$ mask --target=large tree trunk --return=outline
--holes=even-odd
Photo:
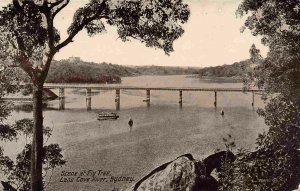
[[[43,85],[38,84],[40,85],[34,85],[33,92],[33,119],[34,123],[33,134],[32,144],[31,163],[31,190],[34,191],[42,191],[43,189],[42,169],[43,151],[43,102],[42,104],[43,98]]]

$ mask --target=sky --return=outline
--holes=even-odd
[[[80,32],[74,39],[74,42],[70,44],[59,52],[55,57],[56,60],[65,59],[72,57],[79,57],[85,61],[89,61],[98,63],[105,62],[122,65],[150,65],[173,66],[186,66],[203,67],[229,64],[249,58],[249,52],[250,46],[254,43],[261,51],[262,57],[266,56],[268,48],[262,45],[259,37],[255,37],[251,35],[250,31],[240,32],[242,26],[245,18],[236,17],[235,12],[239,4],[243,0],[184,0],[189,6],[191,11],[191,15],[188,22],[183,27],[185,31],[182,37],[174,42],[174,51],[169,56],[165,54],[163,50],[145,47],[145,45],[135,39],[128,42],[123,42],[119,39],[115,29],[111,27],[107,27],[107,32],[90,38],[85,31]],[[70,4],[56,16],[55,23],[56,28],[60,31],[61,39],[65,39],[67,35],[66,31],[71,22],[76,9],[84,5],[89,0],[71,0]],[[4,6],[12,0],[0,0],[0,7]]]

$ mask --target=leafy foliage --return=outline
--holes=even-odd
[[[259,150],[255,152],[251,152],[244,150],[238,151],[236,160],[234,163],[230,164],[225,163],[222,167],[222,171],[219,175],[219,181],[222,183],[220,187],[220,191],[237,190],[248,190],[252,191],[261,190],[274,190],[278,191],[287,190],[291,190],[298,186],[295,180],[299,179],[299,168],[294,169],[295,164],[299,165],[298,159],[299,157],[299,153],[292,154],[284,151],[276,149],[277,150],[271,151],[269,150],[268,152]]]
[[[137,39],[145,43],[147,47],[154,47],[162,49],[168,54],[168,53],[173,51],[173,42],[181,36],[184,31],[180,25],[188,21],[190,12],[187,5],[182,3],[182,0],[169,0],[155,1],[157,0],[143,1],[128,0],[122,1],[105,1],[91,0],[86,6],[79,9],[74,16],[73,23],[68,30],[69,34],[76,33],[79,27],[85,28],[90,36],[100,33],[105,30],[105,26],[101,20],[102,18],[106,18],[106,23],[116,27],[120,38],[124,41],[126,41],[130,38]],[[99,9],[100,6],[103,9]]]
[[[10,114],[11,113],[12,105],[11,103],[3,101],[1,98],[5,95],[19,91],[18,82],[19,82],[18,78],[14,75],[15,69],[9,67],[5,65],[5,62],[1,61],[0,62],[0,141],[11,140],[15,139],[17,135],[16,131],[9,126],[11,125],[6,124],[5,121]]]
[[[16,162],[6,174],[11,183],[15,184],[20,191],[26,191],[30,190],[30,164],[31,145],[27,144],[22,152],[17,155]],[[67,162],[63,160],[63,157],[61,153],[62,149],[56,144],[49,144],[51,145],[44,146],[44,158],[43,162],[44,170],[45,173],[50,170],[52,170],[57,167],[62,166]]]
[[[7,156],[4,156],[3,152],[3,148],[0,148],[0,168],[4,173],[11,184],[15,185],[20,191],[26,191],[30,190],[30,182],[31,178],[30,175],[31,153],[31,144],[26,144],[22,152],[18,154],[15,161],[14,161]],[[52,171],[53,169],[64,165],[67,162],[63,159],[62,150],[58,144],[51,144],[49,145],[45,145],[43,149],[43,168],[45,175],[48,171]],[[13,132],[13,134],[6,132],[0,134],[0,136],[3,140],[5,138],[10,141],[17,138],[17,135],[21,136],[25,135],[26,140],[32,135],[33,129],[33,121],[30,119],[22,119],[18,121],[12,126],[7,126],[8,130]],[[44,134],[48,139],[51,135],[52,131],[49,127],[44,127]]]
[[[245,27],[250,29],[254,35],[262,35],[262,42],[270,47],[270,51],[266,59],[254,69],[254,80],[257,86],[266,90],[265,99],[266,105],[264,109],[259,109],[258,113],[265,118],[265,122],[269,127],[269,131],[259,135],[257,142],[257,150],[253,152],[239,152],[240,156],[236,163],[224,170],[222,182],[221,190],[284,190],[288,191],[296,188],[300,181],[300,155],[298,150],[300,147],[300,101],[299,97],[300,93],[300,67],[299,58],[300,48],[299,44],[300,30],[299,25],[300,21],[299,12],[300,2],[292,0],[284,1],[278,1],[268,0],[264,1],[244,0],[241,4],[237,12],[241,15],[248,14]]]
[[[18,9],[15,5],[11,4],[1,10],[0,19],[0,29],[1,33],[0,37],[1,41],[0,58],[12,61],[7,63],[19,64],[18,65],[28,72],[32,69],[38,69],[35,67],[41,67],[45,46],[46,41],[47,43],[48,35],[47,30],[42,23],[44,22],[42,12],[32,3],[26,3],[22,9]],[[55,35],[54,39],[57,43],[60,39],[59,35],[55,29]]]
[[[262,56],[260,54],[260,50],[256,48],[255,44],[253,44],[250,49],[249,51],[250,55],[250,59],[252,63],[258,63],[262,60]]]

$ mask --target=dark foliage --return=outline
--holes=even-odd
[[[3,154],[3,148],[0,147],[0,169],[4,174],[11,185],[13,185],[21,191],[26,191],[30,190],[30,184],[31,176],[30,178],[31,150],[31,145],[27,143],[21,153],[17,154],[15,161],[11,159]],[[61,154],[62,150],[58,144],[51,144],[49,145],[45,145],[43,149],[43,169],[45,174],[53,169],[64,165],[66,162]],[[32,136],[33,128],[33,120],[29,119],[21,119],[23,120],[16,121],[15,125],[6,127],[7,131],[0,134],[1,139],[10,141],[17,138],[19,136],[25,136],[26,140]],[[52,135],[52,130],[48,127],[44,127],[44,136],[48,138]]]
[[[300,5],[299,1],[290,0],[286,1],[276,1],[268,0],[264,1],[248,0],[244,0],[241,4],[238,10],[239,15],[249,14],[244,26],[250,30],[255,35],[263,35],[263,43],[269,46],[270,50],[267,57],[255,68],[253,79],[257,86],[266,90],[264,98],[266,104],[265,108],[257,110],[259,114],[264,117],[266,123],[269,127],[268,131],[260,135],[257,139],[257,150],[253,152],[245,151],[241,151],[237,154],[239,156],[234,165],[228,165],[221,176],[221,190],[260,190],[289,191],[297,188],[300,182],[300,157],[298,149],[300,148],[300,101],[299,97],[300,93],[300,68],[299,57],[300,49],[299,20],[300,22],[299,11]]]
[[[225,65],[213,67],[208,67],[200,69],[198,73],[200,77],[236,77],[241,79],[244,76],[252,71],[250,67],[250,65],[253,63],[249,60],[244,60],[246,61],[236,62],[230,65]]]

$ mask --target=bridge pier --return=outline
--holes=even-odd
[[[88,111],[91,110],[91,88],[87,88],[86,91],[86,106]]]
[[[149,109],[150,105],[150,91],[148,88],[146,91],[146,98],[147,106]]]
[[[59,88],[59,110],[64,110],[65,108],[65,93],[64,88]]]
[[[120,89],[116,89],[115,101],[116,105],[116,110],[119,111],[120,109]]]
[[[252,107],[254,107],[255,94],[253,90],[252,93]]]
[[[217,91],[213,92],[215,93],[215,97],[214,106],[217,107]]]
[[[181,109],[182,107],[183,102],[182,95],[182,90],[179,90],[179,103]]]

